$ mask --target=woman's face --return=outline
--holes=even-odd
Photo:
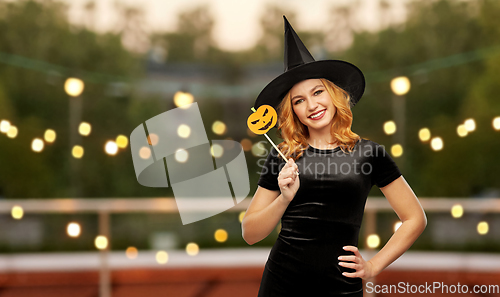
[[[309,128],[309,129],[320,130],[331,126],[331,123],[336,112],[336,109],[332,102],[332,99],[320,79],[308,79],[295,84],[290,91],[293,110],[301,122]]]

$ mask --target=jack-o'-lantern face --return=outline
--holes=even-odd
[[[277,114],[275,110],[272,106],[266,105],[261,105],[257,110],[257,111],[252,114],[248,117],[247,124],[250,130],[254,133],[260,135],[267,133],[272,127],[274,127],[277,121]]]

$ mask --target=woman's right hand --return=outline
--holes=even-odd
[[[293,199],[297,191],[300,186],[300,181],[298,173],[298,167],[291,157],[281,170],[278,176],[278,184],[280,188],[281,193],[283,197],[286,201],[291,202]]]

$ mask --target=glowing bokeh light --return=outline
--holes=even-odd
[[[162,264],[166,264],[168,261],[168,253],[165,251],[158,251],[156,254],[156,259],[157,263]]]
[[[499,129],[500,131],[500,116],[499,118],[498,116],[494,118],[492,122],[492,125],[494,129],[498,131]]]
[[[431,147],[434,151],[438,151],[443,149],[443,140],[439,137],[433,137],[431,141]]]
[[[419,130],[419,139],[423,142],[425,142],[429,140],[431,136],[431,133],[429,129],[427,128],[423,128]]]
[[[9,129],[7,133],[7,136],[10,138],[15,138],[18,134],[18,130],[16,126],[10,125]]]
[[[126,136],[122,135],[118,135],[115,141],[118,147],[122,149],[126,148],[128,144],[128,138]]]
[[[89,123],[85,122],[81,122],[78,129],[79,133],[83,136],[88,136],[91,132],[91,125]]]
[[[458,136],[463,137],[467,136],[468,132],[464,124],[462,124],[457,126],[457,130],[456,131]]]
[[[83,147],[79,145],[75,145],[72,150],[72,156],[75,158],[79,159],[83,157],[84,153],[84,149]]]
[[[149,134],[147,139],[149,144],[154,146],[158,144],[159,139],[158,135],[154,133],[150,133],[152,134]]]
[[[145,160],[150,158],[151,156],[151,151],[149,147],[141,147],[139,151],[139,155],[142,159],[146,159]]]
[[[396,131],[396,125],[394,121],[388,121],[384,123],[383,128],[384,132],[388,135],[391,135],[395,133]]]
[[[221,145],[217,144],[213,144],[211,147],[211,155],[216,158],[220,158],[223,155],[224,151],[223,147]]]
[[[212,131],[216,134],[221,135],[225,133],[226,131],[226,125],[221,121],[215,121],[212,126]]]
[[[0,123],[0,132],[3,133],[7,133],[11,125],[9,121],[5,120],[2,120]]]
[[[175,153],[175,158],[177,162],[182,163],[186,162],[188,159],[189,155],[187,151],[183,149],[178,149]]]
[[[36,152],[40,152],[42,151],[44,147],[44,143],[42,139],[38,138],[34,138],[31,145],[32,150]]]
[[[402,223],[401,221],[397,221],[394,225],[393,229],[395,233],[397,231],[402,224]]]
[[[391,90],[392,90],[394,94],[401,96],[407,94],[410,89],[411,85],[409,80],[408,78],[404,76],[400,76],[395,78],[391,80]]]
[[[456,204],[452,206],[451,210],[451,214],[453,218],[459,218],[463,216],[464,211],[462,205],[458,204]]]
[[[71,237],[78,237],[81,233],[81,227],[78,223],[74,222],[72,222],[67,225],[67,234]]]
[[[246,139],[241,140],[241,142],[240,142],[244,151],[250,151],[252,148],[252,142],[248,139],[244,138]]]
[[[84,82],[81,80],[77,78],[69,78],[65,81],[64,88],[66,93],[70,96],[75,97],[80,96],[84,89]]]
[[[174,94],[174,104],[178,107],[184,109],[188,108],[190,105],[191,104],[193,103],[194,99],[193,95],[187,92],[183,92],[179,91]]]
[[[238,217],[240,223],[242,223],[242,221],[245,215],[246,211],[241,211]]]
[[[22,207],[18,205],[14,205],[11,210],[11,214],[14,219],[22,219],[23,215],[24,215],[24,211]]]
[[[102,250],[106,249],[108,245],[108,240],[105,236],[101,235],[100,235],[96,237],[94,242],[97,249]]]
[[[466,120],[465,119],[464,125],[467,131],[470,132],[471,132],[475,130],[476,126],[475,120],[471,118],[470,118]]]
[[[403,153],[403,147],[399,144],[395,144],[391,146],[391,154],[395,157],[400,157]]]
[[[199,252],[199,246],[195,243],[191,242],[186,245],[186,253],[190,256],[194,256],[198,254]]]
[[[56,137],[56,133],[55,131],[51,129],[47,129],[44,134],[44,138],[46,142],[51,143],[53,143],[55,141]]]
[[[177,129],[177,134],[182,138],[187,138],[189,137],[191,133],[191,129],[188,125],[184,124],[181,124]]]
[[[372,234],[367,237],[367,245],[368,247],[373,249],[378,247],[380,243],[380,239],[378,235],[376,234]]]
[[[130,246],[132,247],[128,247],[125,252],[127,258],[130,259],[136,259],[138,256],[138,249],[136,247]]]
[[[118,151],[118,147],[116,143],[116,142],[109,140],[111,141],[107,141],[105,145],[105,152],[109,155],[116,155],[116,154]]]
[[[489,224],[487,222],[483,221],[482,221],[478,223],[477,227],[477,231],[480,235],[484,235],[488,233],[489,229]]]
[[[228,234],[226,230],[222,229],[217,229],[214,234],[215,240],[218,242],[225,242],[228,238]]]

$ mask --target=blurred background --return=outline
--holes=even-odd
[[[500,80],[500,2],[493,0],[415,1],[366,0],[348,1],[319,0],[310,2],[261,0],[249,2],[222,0],[160,1],[54,1],[0,0],[0,296],[256,296],[267,256],[280,228],[252,247],[242,239],[240,220],[257,186],[261,166],[271,144],[247,130],[246,121],[256,96],[271,80],[283,72],[283,18],[285,14],[316,60],[339,59],[354,63],[366,74],[367,86],[362,101],[353,110],[353,132],[383,145],[389,151],[427,212],[428,227],[409,251],[375,279],[376,284],[442,282],[449,285],[466,284],[470,292],[461,296],[499,296],[500,274],[500,153]],[[146,188],[137,183],[128,142],[131,131],[149,118],[188,102],[198,103],[209,139],[231,139],[242,143],[249,171],[251,191],[244,202],[228,211],[196,223],[182,225],[170,188]],[[368,258],[384,245],[397,227],[398,219],[377,187],[371,189],[358,245]],[[275,128],[267,134],[279,143]],[[480,293],[471,292],[475,285],[483,286]],[[369,296],[397,296],[388,292]]]

